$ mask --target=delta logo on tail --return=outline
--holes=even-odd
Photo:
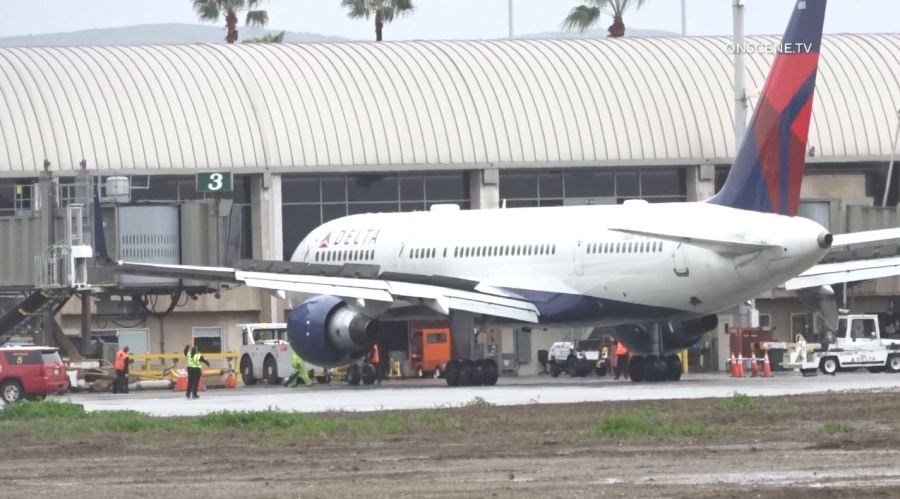
[[[798,208],[822,35],[826,0],[798,0],[779,47],[802,47],[803,50],[780,50],[776,55],[761,95],[725,184],[720,192],[708,201],[713,203],[741,209],[795,216]]]

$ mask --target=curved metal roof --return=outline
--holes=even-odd
[[[34,174],[48,158],[54,171],[74,170],[84,158],[92,169],[153,171],[179,169],[262,169],[281,170],[470,168],[476,166],[661,165],[727,161],[733,153],[732,57],[727,50],[727,37],[602,40],[434,41],[375,43],[28,48],[0,48],[0,174]],[[900,34],[825,36],[810,141],[820,161],[851,161],[888,158],[900,100]],[[755,55],[748,57],[748,88],[761,88],[772,55]],[[750,42],[776,42],[774,37],[751,37]]]

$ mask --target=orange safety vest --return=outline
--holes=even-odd
[[[380,352],[377,344],[374,344],[371,351],[370,356],[370,361],[374,364],[380,364],[381,359],[380,358]]]
[[[117,352],[114,367],[115,370],[120,371],[124,371],[126,368],[126,361],[129,355],[123,351]]]
[[[617,356],[622,355],[627,355],[629,352],[626,346],[621,342],[620,341],[617,345],[616,350],[615,352]]]

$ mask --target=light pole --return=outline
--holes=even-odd
[[[508,38],[513,40],[514,34],[513,8],[513,0],[508,0]]]

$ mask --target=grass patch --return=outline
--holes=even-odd
[[[84,435],[171,432],[184,435],[219,434],[240,430],[258,435],[287,436],[294,438],[328,438],[336,436],[366,437],[373,438],[409,433],[414,430],[444,433],[463,429],[460,417],[441,411],[382,413],[359,415],[336,413],[316,415],[270,409],[263,411],[221,411],[190,418],[171,418],[155,417],[134,411],[102,411],[86,412],[81,405],[64,402],[48,401],[38,402],[25,401],[7,406],[0,413],[0,433],[6,427],[23,429],[36,425],[40,425],[45,433],[76,438]]]
[[[13,404],[7,404],[0,412],[0,421],[27,421],[41,419],[78,419],[88,416],[81,405],[66,402],[50,401],[32,401],[24,400]]]
[[[687,422],[667,419],[657,403],[653,403],[632,414],[613,414],[605,417],[591,427],[591,432],[595,437],[618,438],[671,437],[694,437],[711,436],[718,432],[717,428],[696,422]]]
[[[473,399],[466,403],[464,407],[472,407],[481,408],[492,407],[495,405],[487,401],[483,398],[479,396],[473,397]]]
[[[730,412],[743,412],[757,409],[759,406],[759,401],[755,398],[749,396],[738,392],[734,392],[731,398],[724,400],[721,406],[723,410]]]
[[[847,423],[835,421],[830,421],[823,424],[822,431],[827,434],[831,434],[850,433],[854,431],[853,427]]]

